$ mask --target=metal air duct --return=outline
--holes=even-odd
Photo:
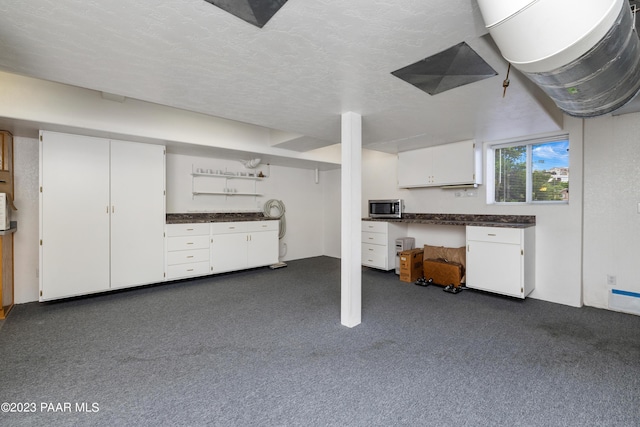
[[[634,27],[634,20],[627,0],[586,0],[578,2],[567,0],[477,0],[486,26],[505,59],[545,91],[561,110],[574,117],[592,117],[608,113],[620,107],[633,98],[640,89],[640,41]]]

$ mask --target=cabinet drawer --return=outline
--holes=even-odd
[[[237,233],[242,232],[246,232],[248,229],[248,222],[219,222],[217,223],[211,223],[211,233],[214,234]]]
[[[466,240],[502,243],[513,244],[520,244],[522,240],[522,230],[514,228],[492,227],[486,227],[468,226],[466,229]]]
[[[183,236],[169,237],[167,240],[167,251],[176,251],[196,249],[205,249],[209,248],[210,240],[209,235],[204,236]]]
[[[380,245],[387,246],[387,238],[386,234],[380,233],[366,232],[362,232],[362,243],[367,243]]]
[[[362,224],[362,231],[365,232],[387,233],[388,229],[388,223],[384,221],[362,221],[361,226]]]
[[[361,261],[362,265],[387,270],[387,263],[386,254],[372,254],[362,251],[362,257]]]
[[[172,251],[167,253],[167,264],[170,265],[183,264],[209,261],[209,249],[197,249],[195,250],[188,250]]]
[[[386,256],[387,252],[387,247],[385,246],[374,244],[362,243],[362,257],[369,256]]]
[[[197,276],[202,275],[210,274],[210,267],[209,262],[200,262],[196,263],[174,265],[168,266],[167,271],[167,279],[171,280],[172,279],[185,278]]]
[[[267,221],[253,221],[247,222],[247,231],[253,232],[254,231],[266,231],[279,230],[279,221],[273,220]]]
[[[209,235],[209,223],[198,223],[196,224],[193,223],[189,224],[167,224],[166,229],[167,237],[178,236],[207,235]]]

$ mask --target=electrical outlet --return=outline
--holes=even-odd
[[[616,276],[614,275],[607,275],[607,285],[611,286],[615,286],[616,284]]]
[[[473,190],[466,190],[465,193],[466,197],[476,197],[477,195],[477,191]]]
[[[463,197],[463,193],[461,191],[457,191],[454,193],[454,197],[457,198]]]

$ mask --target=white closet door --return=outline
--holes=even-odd
[[[107,210],[109,203],[109,144],[106,140],[82,136],[43,132],[40,144],[40,182],[42,189],[40,196],[40,236],[42,243],[40,250],[40,300],[47,300],[101,291],[109,289],[109,214]]]
[[[165,169],[165,158],[163,146],[121,141],[111,141],[111,288],[118,288],[164,281]]]

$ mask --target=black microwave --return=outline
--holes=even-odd
[[[370,218],[402,218],[403,204],[403,199],[389,199],[387,200],[369,200],[368,205],[368,213]]]

